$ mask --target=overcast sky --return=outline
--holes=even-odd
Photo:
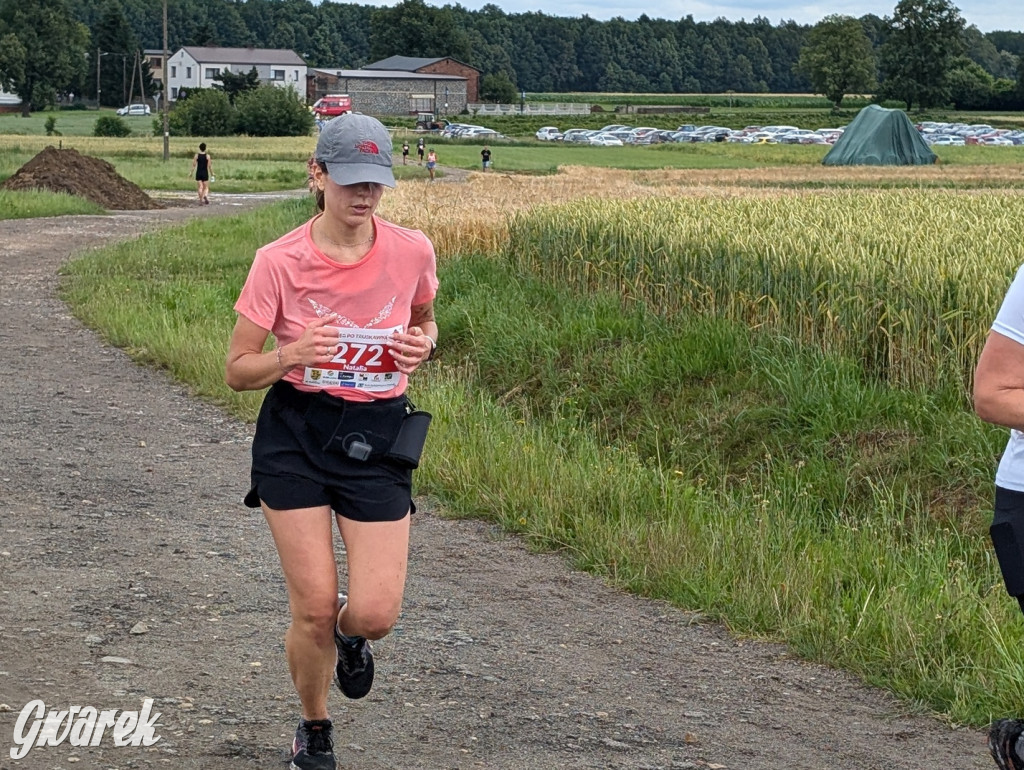
[[[829,14],[843,14],[857,17],[871,13],[880,17],[891,16],[898,0],[820,0],[801,3],[796,0],[768,0],[761,2],[750,0],[666,0],[649,5],[621,0],[561,0],[557,3],[537,0],[490,0],[508,14],[535,11],[562,17],[577,17],[585,15],[602,21],[617,17],[633,20],[645,11],[649,17],[677,20],[691,14],[696,21],[711,21],[721,16],[730,21],[751,20],[761,15],[774,24],[791,20],[801,24],[814,24]],[[953,0],[967,24],[976,26],[983,32],[998,30],[1024,31],[1024,4],[1018,0]],[[489,0],[460,0],[459,4],[470,10],[480,10]],[[454,5],[454,0],[427,0],[428,4],[435,6]]]

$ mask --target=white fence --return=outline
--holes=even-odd
[[[470,113],[477,116],[496,115],[515,115],[519,114],[530,115],[585,115],[591,113],[591,105],[584,103],[554,103],[534,102],[536,103],[514,104],[470,103],[466,106]]]

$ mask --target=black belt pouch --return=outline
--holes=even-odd
[[[402,422],[396,438],[386,456],[414,469],[418,467],[425,443],[432,416],[429,412],[418,410],[412,410],[407,413]]]
[[[356,460],[374,460],[383,457],[392,447],[398,435],[407,412],[405,399],[396,399],[385,402],[345,402],[339,420],[333,404],[322,407],[322,399],[339,400],[328,396],[320,396],[307,412],[307,418],[320,426],[321,435],[327,436],[323,450],[345,455]],[[328,435],[332,421],[334,426]]]

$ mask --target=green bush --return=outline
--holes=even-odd
[[[291,88],[285,89],[270,85],[262,85],[258,88],[241,93],[236,98],[237,120],[237,132],[251,136],[306,136],[312,132],[315,122],[301,97]]]
[[[178,101],[169,116],[169,128],[172,134],[182,136],[224,136],[235,133],[236,116],[227,95],[222,91],[214,89],[197,89],[189,92],[188,98]],[[162,133],[162,124],[158,130]]]
[[[50,116],[45,120],[44,129],[47,136],[60,136],[61,132],[56,129],[56,116]]]
[[[99,137],[126,137],[131,135],[132,131],[130,127],[120,117],[113,115],[104,115],[97,119],[94,126],[93,135]]]

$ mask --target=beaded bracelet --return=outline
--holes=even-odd
[[[276,358],[278,365],[283,372],[288,372],[282,361],[282,348],[277,346],[276,351]]]

